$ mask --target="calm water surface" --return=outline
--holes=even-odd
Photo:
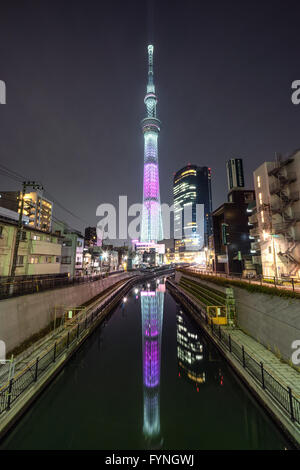
[[[138,286],[138,294],[134,289],[128,294],[126,302],[122,302],[105,322],[91,336],[18,424],[1,445],[1,449],[163,449],[280,449],[289,448],[289,444],[266,414],[236,377],[216,349],[165,289],[164,282],[160,280],[144,286]]]

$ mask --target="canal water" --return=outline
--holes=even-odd
[[[237,378],[214,346],[205,336],[184,310],[165,289],[164,278],[133,288],[110,316],[90,337],[2,443],[0,449],[95,449],[116,450],[157,449],[195,450],[208,449],[289,449],[289,444],[274,424]]]

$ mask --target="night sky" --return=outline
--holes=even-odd
[[[172,203],[172,174],[189,162],[212,167],[213,207],[217,207],[226,200],[225,160],[232,157],[243,157],[247,186],[252,187],[252,171],[264,161],[272,160],[276,152],[287,154],[300,146],[300,107],[291,103],[291,82],[300,78],[299,43],[300,7],[296,1],[241,1],[159,0],[150,5],[144,0],[70,1],[55,0],[21,1],[8,0],[0,2],[0,79],[7,83],[7,105],[0,105],[0,162],[30,179],[39,180],[58,201],[81,217],[82,221],[74,218],[55,207],[55,216],[67,220],[72,226],[82,230],[86,224],[96,225],[96,206],[103,202],[117,204],[119,194],[127,194],[129,203],[142,202],[143,140],[140,123],[145,114],[144,98],[147,78],[147,44],[153,41],[155,82],[158,99],[158,116],[162,122],[159,144],[160,181],[162,202]],[[18,183],[0,176],[0,190],[20,189]]]

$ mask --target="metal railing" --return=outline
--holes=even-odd
[[[116,291],[111,294],[98,306],[92,309],[87,313],[85,317],[76,324],[52,346],[39,357],[27,365],[25,369],[21,371],[12,378],[0,390],[0,415],[9,410],[14,403],[24,392],[44,375],[46,371],[50,370],[60,356],[76,345],[78,341],[92,325],[96,323],[105,310],[111,310],[120,299],[126,290],[131,288],[133,284],[137,282],[137,278],[133,278],[128,281]]]
[[[193,273],[201,275],[216,277],[241,281],[246,283],[272,287],[278,288],[284,288],[289,289],[295,292],[300,291],[300,278],[284,277],[279,278],[275,276],[253,275],[246,277],[239,273],[234,273],[226,274],[225,272],[213,271],[208,271],[204,269],[193,267],[186,268],[180,268],[177,270],[181,270],[191,274]]]
[[[206,325],[211,329],[211,332],[218,340],[243,367],[262,388],[281,408],[289,417],[294,422],[300,425],[300,399],[294,394],[290,388],[280,383],[264,366],[263,362],[258,362],[245,350],[244,346],[239,344],[231,337],[230,333],[225,332],[219,325],[215,325],[201,308],[194,302],[179,288],[169,281],[166,281],[176,295],[180,294],[179,298],[183,297],[185,302],[198,318],[205,321]]]
[[[52,276],[54,275],[32,276],[17,276],[14,280],[10,277],[0,277],[0,300],[12,297],[35,293],[51,289],[71,286],[83,283],[94,282],[104,278],[103,277],[121,273],[125,271],[112,271],[110,272],[94,275],[77,276],[69,277],[66,275],[60,275]]]

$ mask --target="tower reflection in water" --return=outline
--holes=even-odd
[[[179,369],[179,376],[183,376],[195,383],[197,390],[199,385],[205,383],[206,379],[205,373],[203,370],[203,345],[199,340],[198,335],[189,329],[187,324],[184,319],[182,311],[178,308],[177,315],[177,357]]]
[[[161,343],[163,320],[164,297],[165,287],[164,283],[158,282],[153,290],[153,284],[146,290],[141,291],[142,332],[143,346],[143,379],[144,405],[143,432],[149,447],[158,448],[162,445],[162,439],[160,435],[160,372],[161,350]]]

